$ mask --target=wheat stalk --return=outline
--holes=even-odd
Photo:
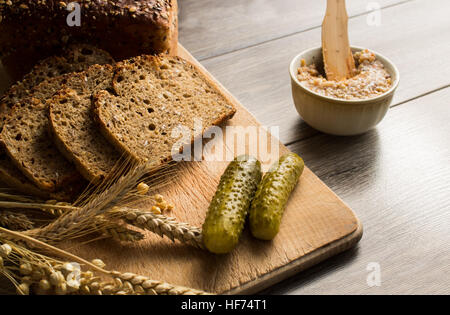
[[[134,188],[141,177],[149,171],[148,166],[141,165],[133,168],[120,177],[113,183],[106,183],[102,190],[98,190],[91,198],[85,201],[76,201],[81,205],[77,209],[66,213],[48,225],[42,228],[31,230],[26,232],[29,236],[51,243],[56,243],[65,240],[82,236],[93,231],[91,223],[95,217],[106,212],[121,202],[125,202],[124,197]]]
[[[28,202],[8,201],[0,201],[0,208],[14,209],[15,208],[23,208],[41,210],[48,211],[48,213],[55,214],[54,210],[58,210],[62,211],[67,210],[73,210],[73,208],[70,204],[64,203],[54,204],[54,205],[50,203],[34,203]]]
[[[93,220],[91,230],[100,232],[105,237],[111,238],[120,241],[132,242],[142,240],[144,237],[142,233],[127,228],[122,224],[108,219],[100,215]],[[39,210],[57,217],[62,215],[69,210],[78,209],[66,203],[59,203],[54,204],[52,199],[44,204],[13,202],[0,202],[0,206],[6,204],[6,208],[12,208],[19,207],[27,209],[34,209]],[[0,211],[0,225],[15,230],[28,230],[34,228],[34,223],[28,219],[27,215],[20,213],[15,213],[8,211]]]
[[[99,259],[89,262],[81,258],[21,233],[0,228],[0,236],[4,235],[13,236],[17,239],[56,255],[88,267],[90,271],[80,271],[79,280],[68,277],[74,273],[74,263],[62,262],[55,259],[32,251],[11,242],[7,242],[0,237],[0,271],[5,275],[16,285],[18,293],[25,294],[32,292],[39,294],[55,293],[60,294],[148,294],[207,294],[206,292],[181,286],[173,285],[164,282],[152,280],[146,277],[130,273],[123,273],[116,271],[108,271],[104,269],[104,263]],[[106,275],[112,278],[112,282],[102,281],[98,274]]]
[[[136,240],[142,237],[141,233],[128,229],[116,219],[121,219],[138,227],[169,237],[172,241],[177,240],[202,248],[201,230],[160,214],[161,210],[174,208],[160,197],[157,204],[152,209],[155,213],[150,213],[127,207],[125,207],[147,199],[143,194],[149,192],[150,186],[137,185],[138,181],[151,171],[149,165],[133,166],[127,162],[111,173],[114,174],[100,185],[87,189],[73,205],[49,201],[45,203],[24,197],[0,192],[0,197],[10,201],[0,201],[0,205],[9,208],[18,208],[37,209],[59,217],[46,226],[21,233],[8,230],[0,227],[0,272],[15,284],[19,293],[26,294],[31,292],[66,294],[71,293],[88,294],[206,294],[205,292],[180,286],[173,285],[131,273],[123,273],[116,271],[106,271],[102,262],[91,263],[81,258],[52,246],[47,243],[56,243],[62,240],[79,237],[88,233],[96,231],[120,240]],[[89,268],[89,271],[82,272],[79,283],[68,281],[65,277],[73,269],[71,264],[58,261],[48,256],[44,256],[10,241],[19,242],[31,248],[39,248],[57,256],[76,262]],[[112,282],[102,282],[96,274],[103,274],[112,278]],[[160,177],[154,176],[158,185]]]
[[[178,222],[173,218],[161,214],[161,211],[169,211],[173,210],[173,205],[167,203],[161,195],[156,195],[150,198],[157,202],[152,208],[152,212],[148,212],[128,207],[115,207],[105,214],[108,218],[102,216],[98,216],[93,219],[90,227],[90,231],[101,231],[105,237],[111,237],[120,241],[138,241],[144,237],[141,233],[131,230],[117,223],[117,219],[123,219],[129,224],[155,233],[162,237],[165,236],[173,241],[178,240],[184,243],[192,245],[199,248],[204,248],[201,235],[201,230],[186,223]],[[75,211],[81,209],[65,203],[57,203],[54,201],[48,201],[44,204],[32,203],[25,204],[17,202],[4,202],[4,204],[12,207],[16,206],[27,207],[34,209],[41,209],[55,215],[63,213],[68,210]],[[137,187],[137,192],[136,196],[140,195],[145,199],[144,193],[147,193],[149,189],[148,185],[140,183]],[[46,239],[47,242],[54,243],[52,240]]]
[[[97,216],[92,224],[95,229],[102,233],[104,237],[112,238],[118,241],[125,241],[130,242],[142,240],[144,237],[142,233],[128,229],[122,224],[108,221],[104,216]],[[3,206],[6,208],[15,208],[19,207],[29,209],[34,209],[39,210],[57,217],[61,216],[66,212],[71,210],[78,209],[68,203],[62,202],[58,202],[55,200],[49,200],[44,203],[4,202],[0,201],[0,207]],[[17,229],[26,230],[33,228],[33,223],[23,214],[14,214],[11,212],[0,212],[0,225],[11,228],[15,230]]]
[[[121,177],[114,183],[107,181],[102,192],[98,190],[94,193],[95,197],[86,202],[78,201],[79,206],[51,201],[44,203],[24,203],[13,201],[0,201],[0,206],[4,206],[9,208],[20,207],[39,209],[60,217],[50,224],[42,228],[27,231],[28,235],[53,244],[63,239],[74,238],[98,230],[102,230],[105,236],[111,236],[119,240],[126,240],[130,241],[143,239],[141,233],[127,229],[113,221],[100,217],[99,212],[108,217],[114,204],[129,204],[147,199],[143,194],[148,192],[150,187],[146,185],[137,185],[136,191],[132,191],[138,179],[148,172],[148,167],[141,167],[131,169],[126,175]],[[172,241],[177,240],[202,248],[201,230],[184,223],[179,223],[174,219],[160,214],[162,210],[170,210],[174,207],[168,204],[160,195],[156,197],[157,204],[151,208],[155,213],[150,213],[126,207],[121,207],[120,215],[126,219],[127,223],[153,232],[161,236],[168,236]],[[119,200],[124,196],[126,200]]]

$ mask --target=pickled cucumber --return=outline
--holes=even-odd
[[[250,205],[262,176],[261,171],[261,164],[256,158],[244,155],[236,158],[229,164],[221,178],[216,192],[210,204],[202,230],[203,241],[206,248],[210,251],[217,254],[222,254],[230,252],[237,244],[240,236],[243,229]]]
[[[259,185],[250,209],[250,227],[252,235],[258,239],[267,240],[273,239],[279,231],[282,216],[287,202],[292,191],[296,185],[304,169],[304,162],[296,153],[288,153],[280,158],[278,162],[271,166],[271,167],[262,180]]]

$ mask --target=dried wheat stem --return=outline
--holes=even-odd
[[[130,242],[142,240],[144,237],[142,233],[128,229],[119,223],[107,221],[104,217],[99,216],[95,218],[93,225],[93,229],[97,230],[107,237],[110,237],[116,240]],[[26,209],[38,209],[55,216],[60,216],[69,210],[75,210],[80,209],[67,203],[58,202],[50,200],[45,203],[0,202],[0,206],[5,203],[9,209],[18,207]],[[0,212],[0,225],[16,230],[28,230],[33,228],[33,223],[23,214],[14,214],[13,212]]]
[[[19,195],[6,193],[2,192],[0,192],[0,198],[3,198],[9,200],[13,200],[23,202],[30,202],[35,201],[37,200],[33,199]]]
[[[121,207],[119,211],[121,217],[125,218],[127,222],[140,228],[154,232],[162,237],[167,236],[173,241],[176,239],[184,243],[190,244],[199,248],[203,248],[203,244],[200,229],[187,224],[178,222],[173,218],[156,213],[151,213],[129,208]],[[115,222],[110,222],[98,216],[91,220],[95,224],[89,223],[90,231],[100,230],[105,235],[121,241],[137,241],[143,238],[143,234],[128,229]],[[39,203],[2,202],[11,207],[25,207],[44,210],[56,215],[61,211],[82,212],[83,208],[76,207],[68,204],[48,202],[44,204]],[[63,221],[60,225],[57,220],[51,224],[51,228],[46,227],[28,232],[30,236],[40,239],[48,243],[57,243],[60,239],[58,238],[70,220]],[[168,204],[159,194],[155,196],[157,203],[153,208],[158,211],[174,207]],[[79,225],[75,216],[71,225]],[[139,188],[143,189],[142,184]],[[63,224],[63,227],[58,226]]]
[[[55,205],[51,204],[39,203],[19,202],[9,201],[0,201],[0,208],[6,208],[10,209],[15,208],[36,209],[41,210],[45,209],[46,210],[70,210],[77,209],[72,206],[67,204],[60,205],[56,204]]]
[[[162,237],[165,236],[169,238],[173,241],[178,240],[181,242],[189,244],[199,248],[204,248],[201,229],[196,227],[193,227],[186,223],[177,222],[174,218],[165,216],[165,215],[146,212],[137,209],[125,208],[121,208],[116,210],[128,224],[156,233]]]

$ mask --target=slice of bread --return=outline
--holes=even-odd
[[[107,91],[101,91],[95,95],[94,110],[94,117],[98,120],[101,131],[107,139],[121,151],[137,160],[145,160],[152,163],[161,163],[172,159],[172,152],[178,152],[182,150],[180,143],[181,134],[174,138],[171,132],[180,125],[189,129],[192,135],[191,142],[207,128],[221,123],[234,115],[235,109],[232,103],[219,89],[215,84],[208,79],[190,63],[178,57],[160,56],[140,56],[122,62],[118,66],[113,82],[115,95]],[[194,130],[194,120],[202,121],[203,130]]]
[[[99,131],[92,117],[91,104],[91,95],[99,90],[112,88],[112,81],[114,72],[112,66],[97,66],[91,67],[86,71],[72,76],[63,89],[47,102],[50,108],[50,129],[54,137],[54,141],[61,152],[66,158],[74,163],[80,173],[88,180],[94,183],[101,181],[113,168],[120,158],[120,154],[102,135]]]
[[[96,64],[107,64],[115,62],[106,51],[101,50],[89,45],[74,45],[65,49],[62,55],[50,57],[43,60],[33,67],[31,72],[25,75],[23,79],[12,86],[9,89],[0,100],[0,132],[2,128],[7,116],[14,105],[29,94],[32,88],[42,82],[50,78],[56,77],[68,73],[77,72],[81,72],[91,65]]]
[[[32,196],[40,198],[44,200],[54,199],[60,201],[74,201],[81,192],[86,187],[86,183],[82,182],[72,185],[61,191],[55,192],[48,192],[40,189],[29,181],[15,166],[7,155],[3,153],[4,154],[0,154],[0,182],[22,194],[28,196]]]
[[[0,154],[0,181],[6,184],[11,188],[18,190],[20,192],[43,198],[50,198],[49,194],[41,190],[37,187],[32,184],[14,165],[6,154]]]

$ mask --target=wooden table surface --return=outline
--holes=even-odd
[[[449,0],[347,0],[351,44],[376,50],[390,58],[400,70],[401,81],[391,108],[384,120],[373,130],[361,136],[351,137],[333,137],[317,132],[302,121],[295,110],[291,96],[288,66],[291,59],[302,50],[320,45],[321,27],[326,1],[296,0],[180,0],[180,42],[266,126],[279,126],[281,141],[304,158],[307,165],[354,210],[364,224],[364,237],[356,248],[327,261],[263,292],[270,294],[450,294],[450,122],[450,20],[448,16],[450,4]]]

